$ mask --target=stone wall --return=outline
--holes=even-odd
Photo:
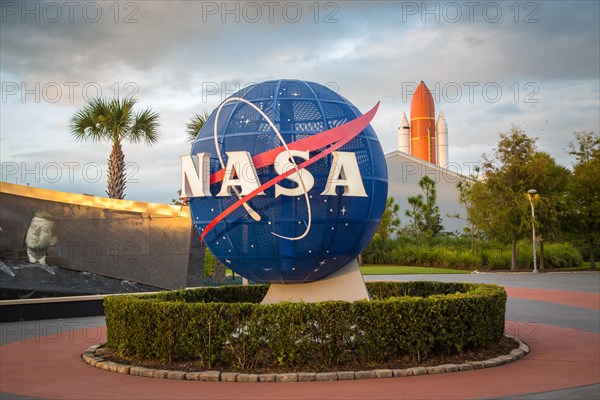
[[[11,259],[23,258],[26,251],[25,237],[32,219],[38,211],[46,211],[57,219],[59,227],[57,233],[58,241],[46,251],[48,264],[80,271],[85,271],[108,277],[128,280],[167,289],[174,289],[201,285],[203,273],[203,253],[197,232],[193,229],[188,208],[184,207],[110,199],[27,187],[2,182],[0,188],[0,258]]]

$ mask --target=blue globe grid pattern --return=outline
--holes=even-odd
[[[302,235],[309,223],[305,196],[276,196],[274,187],[265,190],[265,196],[258,195],[248,203],[261,217],[260,221],[253,220],[243,206],[237,209],[206,234],[205,241],[211,251],[218,259],[237,273],[253,281],[263,283],[299,283],[316,281],[331,274],[355,258],[366,246],[376,231],[385,207],[387,192],[387,169],[383,152],[375,132],[370,125],[337,151],[355,152],[367,197],[343,196],[343,188],[338,188],[335,196],[321,195],[328,179],[333,157],[329,155],[307,167],[314,178],[314,187],[308,191],[312,213],[311,227],[307,236],[299,240],[289,240],[274,236],[272,232],[289,237]],[[346,123],[361,115],[357,108],[344,98],[326,87],[315,83],[297,80],[276,80],[254,85],[241,90],[231,96],[245,99],[255,105],[270,118],[288,144]],[[281,146],[281,142],[266,120],[252,107],[240,101],[231,101],[223,106],[217,124],[219,150],[226,164],[228,151],[247,151],[253,156]],[[193,225],[202,233],[208,224],[223,211],[238,200],[237,196],[215,197],[221,185],[211,185],[211,196],[189,198]],[[203,152],[210,153],[210,174],[221,169],[213,136],[216,113],[215,109],[208,119],[192,145],[191,155]],[[260,184],[278,176],[272,165],[257,170]],[[298,186],[295,182],[285,179],[278,184],[289,189]],[[319,151],[309,153],[312,159]]]

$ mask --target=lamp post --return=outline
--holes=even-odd
[[[534,197],[537,193],[536,189],[531,189],[527,191],[528,197],[531,206],[532,222],[532,234],[533,256],[533,264],[534,266],[533,273],[538,273],[536,257],[536,248],[535,225],[535,209],[533,201]]]

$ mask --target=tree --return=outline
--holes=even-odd
[[[201,114],[196,113],[190,120],[186,125],[186,131],[188,138],[188,142],[193,142],[197,136],[197,135],[204,125],[210,116],[210,114],[206,110]]]
[[[471,255],[474,255],[475,242],[475,238],[476,232],[475,225],[471,217],[472,213],[473,205],[471,198],[472,186],[476,182],[474,177],[464,177],[459,180],[456,186],[459,193],[459,203],[463,205],[467,213],[466,219],[470,226],[464,228],[464,232],[471,235],[471,243],[470,247]],[[453,215],[447,214],[448,217],[453,218],[458,218],[462,219],[459,213]]]
[[[600,150],[600,136],[596,135],[592,132],[575,132],[574,135],[577,141],[577,146],[572,142],[569,143],[570,150],[569,154],[576,157],[577,164],[586,163],[591,161],[599,156]]]
[[[405,227],[405,231],[410,234],[417,235],[420,231],[423,224],[423,216],[422,212],[423,204],[423,196],[419,194],[415,196],[410,196],[407,200],[411,209],[405,210],[405,214],[410,220],[409,224]]]
[[[534,167],[545,173],[540,174],[536,183],[536,187],[534,187],[538,192],[534,199],[535,213],[535,224],[540,250],[539,254],[540,258],[539,266],[541,270],[545,270],[544,242],[549,239],[553,239],[560,235],[562,231],[561,221],[564,219],[567,210],[566,201],[566,189],[571,173],[566,167],[557,164],[555,160],[549,154],[542,152],[536,152],[533,159]],[[525,229],[530,229],[532,221],[528,221]]]
[[[133,113],[133,106],[138,102],[135,98],[116,99],[112,100],[97,98],[92,100],[82,109],[78,111],[72,118],[70,127],[72,135],[76,141],[87,141],[98,142],[107,141],[112,142],[112,149],[108,161],[108,187],[106,193],[110,198],[121,199],[125,197],[124,191],[126,187],[124,154],[122,148],[122,142],[138,143],[143,141],[149,146],[157,142],[160,135],[158,131],[159,125],[157,113],[148,108],[137,113]]]
[[[443,230],[439,208],[436,204],[437,197],[435,183],[432,179],[425,175],[419,182],[419,185],[424,193],[424,206],[423,208],[424,224],[422,231],[428,236],[435,236]]]
[[[575,156],[576,160],[573,170],[573,174],[569,182],[568,190],[569,202],[571,209],[571,219],[575,227],[588,242],[590,267],[595,269],[595,242],[599,239],[600,225],[600,185],[598,184],[600,175],[600,137],[592,132],[575,132],[575,137],[578,145],[571,144],[569,154]]]
[[[428,238],[436,235],[444,228],[441,224],[441,217],[439,212],[439,208],[436,204],[437,195],[436,194],[435,182],[426,175],[418,182],[424,194],[419,194],[408,198],[408,202],[412,209],[405,211],[405,215],[412,219],[408,229],[414,233],[424,234]]]
[[[526,135],[521,128],[513,125],[508,133],[500,133],[500,139],[494,154],[496,158],[490,159],[484,155],[482,170],[484,179],[475,183],[471,189],[470,199],[473,205],[470,216],[475,225],[489,237],[502,241],[509,241],[512,245],[511,270],[517,270],[516,256],[517,241],[521,237],[527,226],[531,227],[531,217],[528,211],[529,205],[525,195],[529,189],[535,188],[540,192],[540,183],[547,169],[543,167],[541,160],[534,157],[536,152],[536,138],[531,138]]]
[[[399,206],[395,202],[394,197],[389,197],[386,201],[386,205],[381,221],[377,230],[372,240],[384,240],[390,238],[390,236],[396,233],[400,224],[400,220],[398,217],[399,210]]]
[[[181,189],[177,191],[178,195],[178,197],[171,200],[170,204],[172,205],[176,205],[183,206],[188,204],[183,204],[183,200],[181,197]]]

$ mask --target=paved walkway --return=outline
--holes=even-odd
[[[531,353],[522,360],[500,367],[449,374],[351,381],[291,383],[238,383],[159,380],[107,372],[84,364],[80,357],[81,352],[90,345],[105,341],[104,321],[102,317],[0,324],[0,399],[48,398],[73,399],[194,399],[443,399],[492,398],[555,399],[600,399],[600,273],[575,273],[570,274],[503,274],[367,277],[368,280],[428,280],[481,282],[501,284],[509,295],[506,330],[531,346]]]

